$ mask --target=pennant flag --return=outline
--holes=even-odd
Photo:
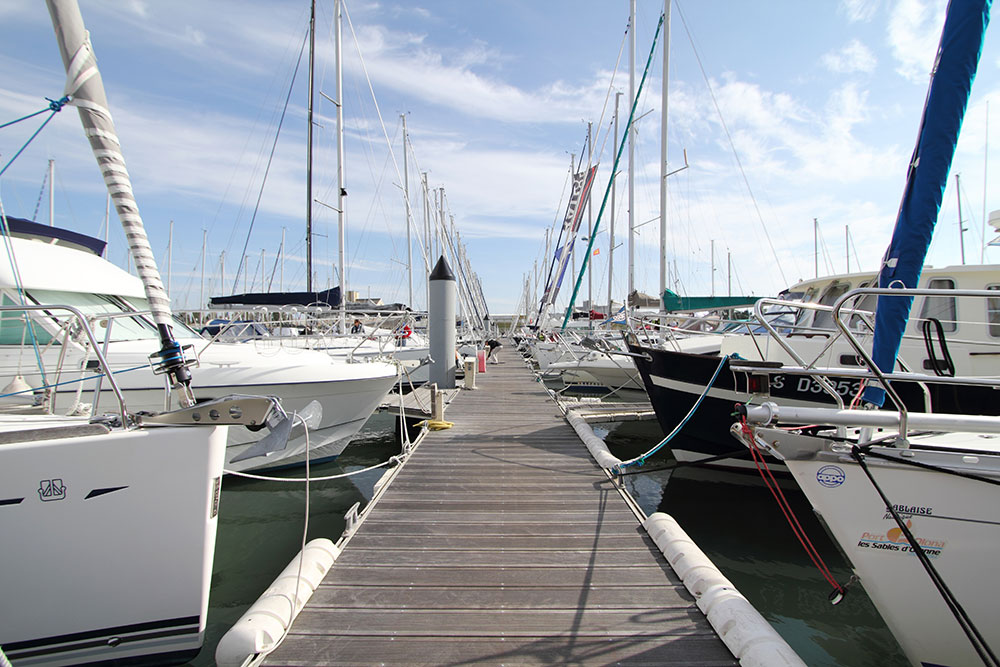
[[[626,317],[625,306],[623,305],[616,314],[603,321],[602,324],[607,323],[623,323],[626,321]]]

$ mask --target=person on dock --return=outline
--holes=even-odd
[[[487,351],[487,360],[494,364],[499,364],[499,358],[494,356],[493,355],[494,351],[503,346],[498,340],[494,339],[490,339],[486,341]]]

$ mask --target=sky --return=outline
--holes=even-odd
[[[621,157],[612,205],[608,182],[616,149],[611,130],[617,92],[623,129],[629,112],[628,1],[428,0],[413,2],[347,0],[342,31],[346,266],[347,288],[369,296],[426,307],[423,173],[434,197],[443,190],[445,219],[453,223],[493,314],[513,313],[540,292],[554,249],[546,256],[546,232],[560,224],[565,213],[571,159],[586,161],[588,122],[593,127],[592,160],[598,167],[588,225],[598,224],[589,274],[581,278],[577,302],[609,300],[608,260],[613,256],[610,296],[620,302],[628,288],[628,150]],[[945,0],[673,0],[670,20],[667,111],[667,286],[682,294],[773,294],[801,279],[850,270],[876,270],[891,236],[943,20]],[[293,76],[308,30],[308,0],[80,0],[145,225],[175,308],[195,308],[210,296],[247,290],[305,289],[306,55]],[[983,217],[1000,207],[1000,193],[988,187],[1000,174],[1000,44],[994,30],[988,34],[927,263],[942,265],[969,263],[1000,261]],[[54,220],[57,226],[104,237],[106,191],[74,110],[68,108],[53,118],[0,178],[0,201],[6,214],[50,222],[47,169],[55,161]],[[663,43],[652,43],[663,2],[638,0],[635,35],[636,87],[648,58],[651,66],[635,106],[633,281],[636,289],[653,295],[659,290],[659,187]],[[41,109],[62,94],[65,75],[44,3],[0,0],[0,125]],[[317,2],[313,187],[314,283],[318,289],[339,284],[335,54],[331,0]],[[44,114],[0,130],[0,163],[6,164],[39,127]],[[125,240],[112,211],[108,259],[127,267]],[[410,299],[405,189],[411,200],[412,303]],[[404,159],[401,115],[410,138]],[[563,286],[563,305],[577,274]]]

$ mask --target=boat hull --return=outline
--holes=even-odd
[[[226,427],[165,427],[24,442],[4,442],[0,447],[0,529],[3,539],[3,591],[0,595],[0,644],[8,658],[17,665],[71,665],[112,660],[180,660],[197,654],[203,642],[214,553]]]
[[[694,461],[730,454],[734,456],[710,463],[715,466],[757,471],[745,449],[736,445],[729,433],[736,403],[759,403],[763,400],[749,391],[746,373],[733,373],[726,360],[713,383],[712,378],[721,363],[718,355],[691,354],[630,343],[629,350],[639,356],[633,358],[662,430],[668,434],[682,421],[711,382],[707,394],[680,434],[671,442],[671,450],[679,461]],[[946,413],[992,415],[1000,415],[1000,404],[993,389],[987,387],[927,384],[933,411]],[[792,372],[770,375],[769,399],[783,405],[802,407],[833,407],[835,402],[812,377]],[[892,383],[909,410],[921,411],[925,409],[925,395],[918,383],[899,381]],[[859,380],[853,377],[830,375],[829,379],[847,405],[860,389]]]
[[[982,663],[863,470],[849,456],[828,451],[833,442],[774,429],[758,429],[758,433],[765,441],[777,443],[780,451],[798,450],[785,460],[792,475],[850,561],[865,588],[908,657],[916,665],[970,665]],[[994,568],[999,543],[997,508],[1000,504],[1000,490],[993,484],[870,457],[866,461],[878,484],[916,538],[939,574],[990,646],[1000,646],[1000,624],[996,624],[1000,603],[987,579]],[[955,451],[925,450],[915,443],[908,451],[878,446],[877,452],[898,457],[907,452],[906,460],[1000,480],[1000,456],[962,447]],[[966,436],[975,445],[984,442],[981,436]]]

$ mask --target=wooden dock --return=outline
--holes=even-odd
[[[429,433],[377,501],[294,624],[284,642],[263,663],[269,665],[411,664],[633,664],[732,665],[736,662],[643,529],[636,514],[592,459],[556,406],[509,345],[500,350],[501,365],[490,364],[476,379],[477,390],[462,391],[448,408],[446,419],[454,423],[452,429]]]

